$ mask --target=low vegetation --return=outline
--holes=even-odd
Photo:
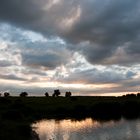
[[[67,93],[66,96],[67,97],[57,96],[60,95],[58,91],[56,91],[57,95],[53,96],[50,96],[46,93],[44,97],[29,97],[31,96],[25,97],[29,94],[23,94],[18,97],[4,96],[6,97],[0,97],[0,139],[3,140],[16,140],[27,140],[31,138],[31,131],[30,124],[35,121],[39,119],[46,118],[50,119],[54,118],[55,119],[72,118],[81,119],[87,117],[92,117],[95,119],[100,120],[119,119],[122,117],[129,119],[139,118],[140,116],[140,94],[134,95],[136,94],[130,94],[125,96],[119,97],[95,97],[71,96],[71,93]]]

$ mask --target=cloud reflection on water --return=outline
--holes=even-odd
[[[139,140],[140,136],[140,120],[128,121],[121,119],[120,121],[114,122],[116,121],[101,122],[94,120],[90,118],[87,118],[87,119],[79,121],[71,120],[70,119],[66,120],[59,120],[61,121],[55,120],[42,120],[37,122],[32,125],[33,129],[39,134],[40,140],[124,140],[122,139],[129,140]]]

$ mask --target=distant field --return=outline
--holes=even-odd
[[[5,97],[0,98],[0,110],[1,118],[4,114],[5,118],[10,116],[6,115],[6,114],[11,113],[10,118],[11,116],[11,119],[23,117],[21,118],[30,118],[49,117],[76,117],[91,116],[96,117],[97,114],[102,114],[107,117],[111,116],[109,115],[113,113],[114,108],[115,110],[115,114],[117,112],[123,116],[128,115],[123,113],[130,113],[128,117],[132,117],[136,115],[138,116],[140,114],[134,114],[138,112],[139,112],[140,102],[140,97],[100,97],[78,96],[74,96],[72,97],[11,97],[3,98]],[[11,112],[17,112],[17,116],[15,115],[16,113],[11,114],[13,113]],[[22,115],[18,117],[18,113]],[[132,111],[135,109],[137,112]],[[12,117],[13,114],[13,118]]]

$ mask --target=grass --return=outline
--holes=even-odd
[[[129,119],[132,119],[140,117],[140,97],[138,96],[115,97],[86,97],[80,96],[82,97],[75,96],[77,97],[21,97],[1,97],[0,100],[0,140],[27,140],[31,138],[31,131],[30,124],[36,120],[44,118],[52,118],[56,119],[67,118],[74,118],[79,119],[87,117],[92,117],[98,120],[120,119],[122,117]]]

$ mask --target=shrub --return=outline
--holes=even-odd
[[[70,91],[65,93],[65,97],[70,97],[72,95]]]
[[[28,96],[28,93],[26,92],[21,92],[20,97],[24,97]]]

